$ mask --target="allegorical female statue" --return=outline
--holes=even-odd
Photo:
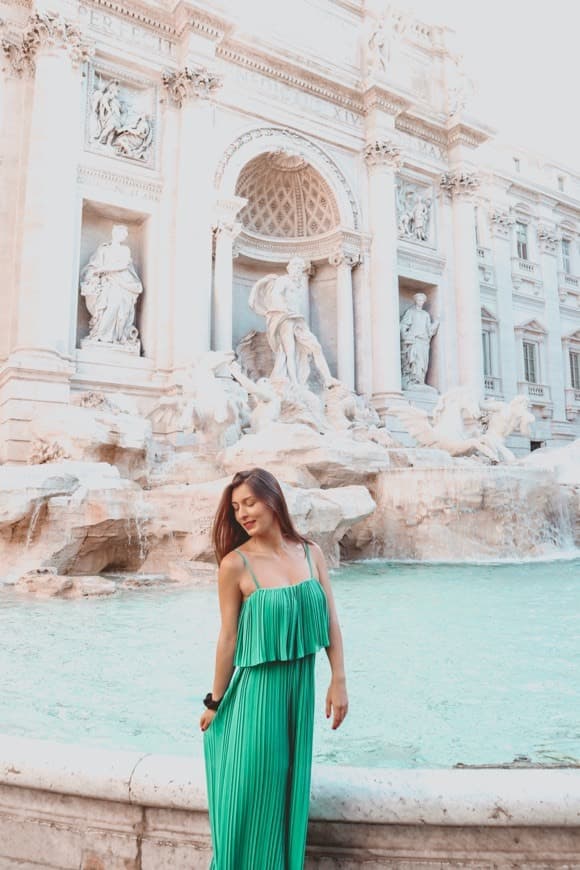
[[[400,322],[401,344],[402,381],[403,389],[418,385],[424,385],[429,362],[431,340],[439,328],[439,321],[432,321],[429,314],[422,309],[427,298],[424,293],[417,293],[413,295],[414,305],[409,307],[405,312]]]
[[[325,387],[334,382],[319,342],[308,326],[303,316],[298,310],[297,293],[301,287],[306,264],[301,257],[293,257],[288,264],[286,275],[271,274],[257,281],[250,292],[249,307],[258,314],[265,317],[267,326],[267,336],[270,347],[275,356],[275,363],[270,378],[275,379],[287,379],[292,383],[304,385],[309,379],[311,358],[322,378]]]
[[[80,293],[85,297],[87,308],[91,316],[89,336],[91,340],[135,348],[139,348],[138,331],[134,324],[136,300],[144,289],[133,265],[130,247],[124,243],[129,233],[125,225],[115,225],[112,229],[112,241],[99,245],[81,274]]]

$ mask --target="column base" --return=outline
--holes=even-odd
[[[21,348],[12,353],[4,365],[0,374],[0,463],[22,463],[28,460],[32,435],[30,424],[34,417],[49,407],[69,405],[70,386],[74,368],[70,360],[62,356],[57,352],[48,348],[29,349]]]

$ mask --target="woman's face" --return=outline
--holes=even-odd
[[[275,516],[272,510],[262,501],[257,498],[251,488],[246,482],[232,490],[232,506],[236,520],[244,529],[251,538],[258,533],[264,533],[272,524],[275,520]]]

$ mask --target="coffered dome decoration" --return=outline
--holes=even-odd
[[[236,187],[236,195],[246,198],[248,202],[240,214],[240,219],[245,229],[258,235],[280,238],[300,238],[316,236],[329,232],[338,226],[340,221],[338,208],[328,185],[318,172],[302,157],[282,150],[259,155],[249,162],[241,171]]]

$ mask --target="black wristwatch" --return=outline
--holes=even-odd
[[[210,710],[217,711],[220,703],[221,703],[221,699],[217,700],[213,699],[212,693],[210,691],[203,700],[203,704]]]

